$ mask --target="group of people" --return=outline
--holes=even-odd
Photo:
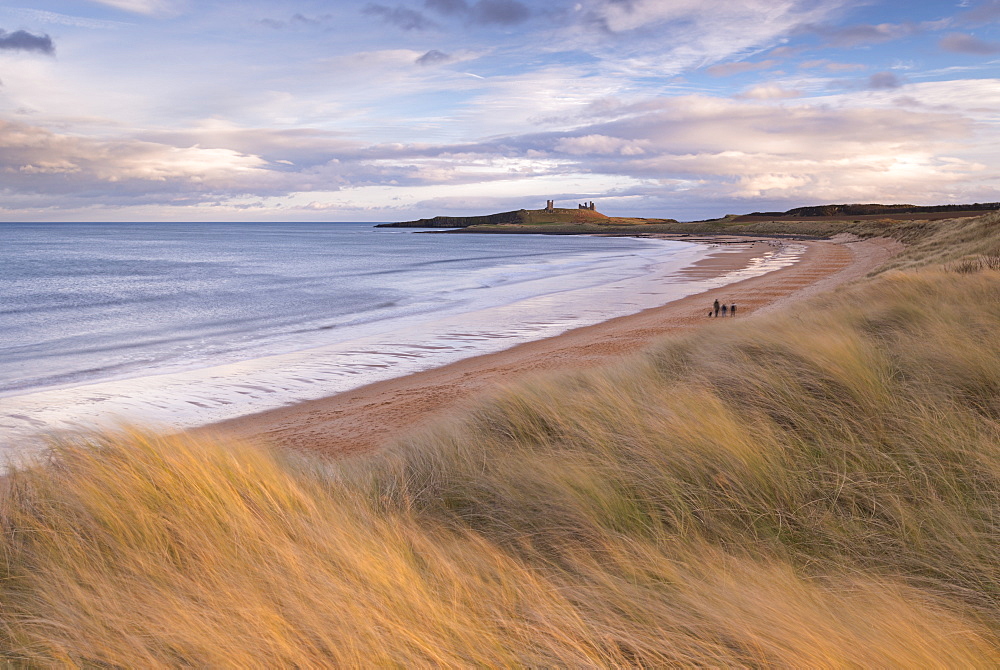
[[[720,303],[718,299],[716,299],[713,304],[713,308],[708,315],[710,317],[720,317],[720,306],[721,308],[721,316],[724,317],[729,316],[736,317],[737,304],[733,303],[729,306]]]

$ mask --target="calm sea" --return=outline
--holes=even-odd
[[[704,245],[640,239],[565,236],[420,234],[406,229],[374,229],[371,224],[244,223],[2,224],[0,233],[0,445],[22,439],[28,433],[116,418],[179,426],[203,423],[324,395],[564,332],[568,329],[636,311],[746,276],[746,272],[709,283],[683,279],[676,272],[713,251]],[[750,269],[756,275],[795,260],[788,251]]]

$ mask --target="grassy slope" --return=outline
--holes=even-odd
[[[621,217],[609,217],[597,211],[581,209],[556,208],[552,211],[544,210],[520,210],[521,222],[517,223],[510,222],[497,224],[489,223],[476,224],[457,230],[447,231],[451,233],[476,232],[509,233],[527,233],[549,232],[565,234],[578,234],[590,232],[607,232],[608,228],[620,228],[633,233],[636,225],[649,226],[663,224],[676,224],[673,219],[645,219]]]
[[[949,230],[978,235],[980,231],[969,232],[969,222],[982,221],[984,217],[932,221],[924,220],[899,220],[893,219],[857,220],[846,218],[842,220],[808,219],[789,221],[738,222],[732,217],[710,221],[685,223],[668,220],[646,219],[629,219],[605,217],[601,219],[581,219],[571,222],[563,221],[533,220],[531,225],[480,225],[453,232],[457,234],[474,233],[626,234],[647,233],[702,235],[776,235],[825,238],[844,233],[854,234],[862,238],[889,236],[908,243],[932,237]],[[954,250],[952,243],[962,241],[945,237],[935,237],[939,245]]]
[[[667,222],[673,223],[675,220],[623,218],[613,218],[592,210],[561,208],[552,209],[520,210],[482,216],[460,217],[442,217],[390,224],[382,224],[376,227],[470,227],[480,230],[507,231],[532,228],[536,226],[572,227],[582,225],[628,225]]]
[[[526,210],[527,219],[527,226],[542,226],[552,224],[585,225],[633,225],[657,223],[677,223],[673,220],[655,219],[644,219],[620,217],[609,217],[597,211],[578,209],[556,208],[550,212],[546,210]]]
[[[543,378],[505,391],[460,422],[421,434],[389,453],[348,463],[326,464],[247,448],[131,433],[57,446],[51,465],[17,472],[0,498],[0,654],[37,663],[228,666],[403,665],[726,665],[980,667],[1000,663],[1000,348],[1000,276],[993,260],[961,262],[1000,250],[1000,216],[896,231],[912,244],[896,265],[903,268],[797,311],[760,321],[724,320],[608,369]]]

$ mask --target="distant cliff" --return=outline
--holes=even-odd
[[[744,216],[753,217],[817,217],[840,216],[856,216],[890,214],[911,214],[957,212],[991,211],[1000,209],[1000,203],[976,203],[972,204],[957,204],[930,206],[916,206],[909,204],[895,204],[891,205],[877,204],[849,204],[812,206],[795,208],[784,212],[754,212]]]
[[[413,221],[380,224],[375,227],[407,227],[430,228],[462,228],[476,225],[493,224],[523,224],[531,222],[528,210],[521,209],[514,211],[479,216],[463,217],[455,217],[441,216]]]

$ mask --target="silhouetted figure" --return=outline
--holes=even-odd
[[[722,317],[726,317],[727,315],[727,307],[724,303],[721,308],[722,312]]]
[[[734,317],[736,316],[736,311],[737,307],[735,303],[734,302],[731,306],[730,311],[731,316]]]
[[[718,300],[716,299],[713,306],[714,310],[714,314],[717,318],[718,317],[720,309],[720,304]]]

